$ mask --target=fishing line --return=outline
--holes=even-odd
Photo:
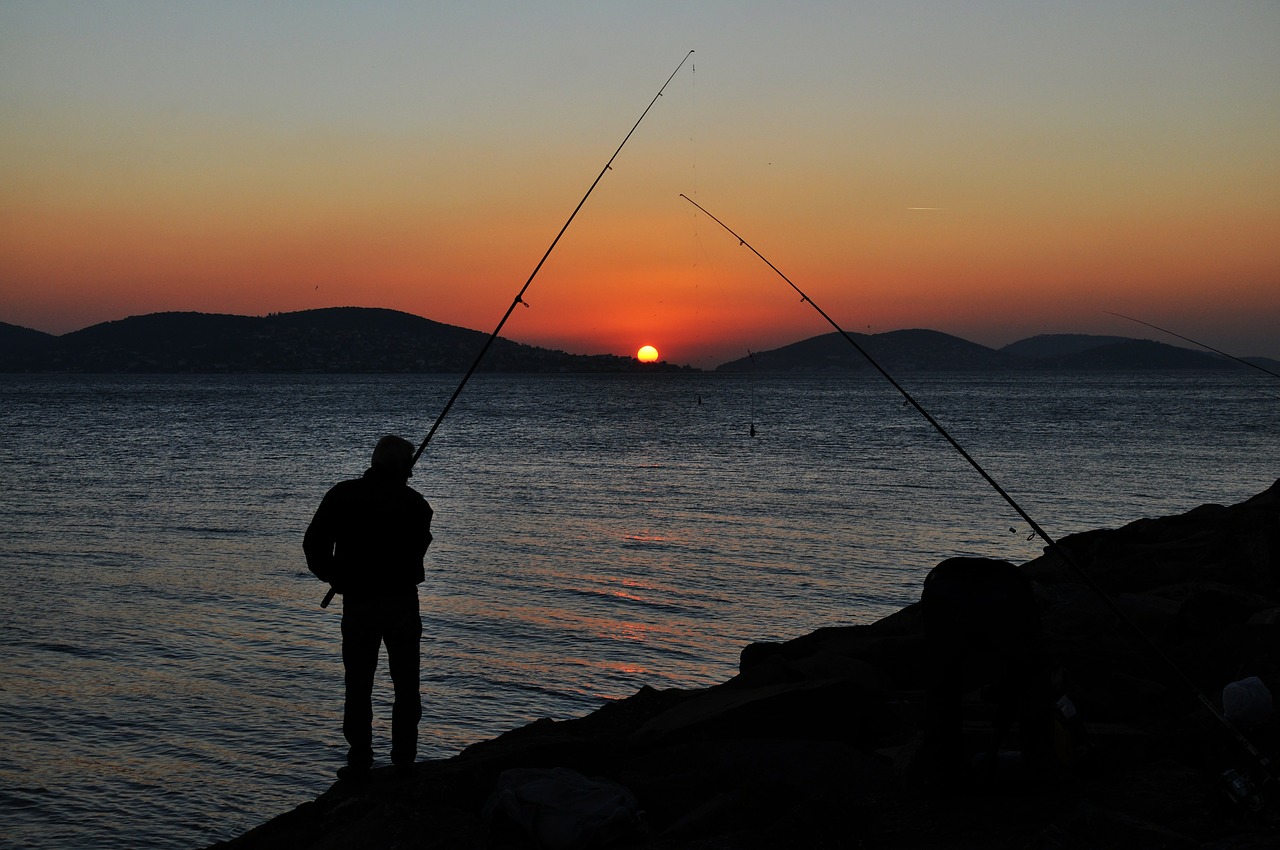
[[[523,296],[567,229],[596,187],[610,169],[614,161],[652,107],[662,95],[667,86],[694,52],[690,50],[663,84],[604,166],[548,247],[502,317],[418,447],[411,460],[410,469],[415,465],[441,424],[518,304],[524,303]],[[337,591],[331,587],[321,604],[321,608],[327,608]]]
[[[698,120],[701,114],[696,83],[696,62],[690,65],[690,88],[691,92],[690,99],[692,103],[693,128],[690,137],[691,166],[690,167],[695,197],[698,191],[697,169],[698,161],[698,142],[701,136]]]
[[[767,265],[794,290],[837,331],[913,406],[1017,513],[1047,545],[1048,549],[1065,563],[1104,603],[1175,675],[1196,697],[1201,704],[1219,721],[1235,740],[1257,763],[1269,781],[1274,779],[1268,757],[1256,748],[1181,669],[1119,606],[1031,516],[1024,510],[908,391],[903,387],[860,345],[778,268],[731,228],[696,202],[681,193],[683,198],[722,227]]]
[[[688,148],[689,160],[689,176],[695,197],[698,193],[698,167],[699,145],[701,138],[701,127],[699,121],[701,110],[698,98],[695,61],[690,67],[690,98],[692,105],[690,114]],[[692,232],[696,249],[692,262],[694,273],[692,273],[694,325],[697,329],[696,338],[698,360],[705,360],[706,323],[702,321],[703,294],[700,280],[699,257],[706,257],[706,251],[695,224]]]
[[[1133,317],[1109,311],[1104,311],[1111,315],[1126,319],[1173,336],[1235,361],[1259,370],[1276,378],[1280,378],[1279,374],[1259,365],[1235,356],[1203,343],[1169,330]]]

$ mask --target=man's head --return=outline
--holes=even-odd
[[[376,445],[372,455],[371,465],[376,468],[403,475],[407,478],[412,476],[412,468],[414,452],[414,446],[403,438],[392,435],[388,435],[381,438]]]

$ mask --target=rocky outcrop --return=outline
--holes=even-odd
[[[1051,659],[1061,671],[1055,770],[1033,774],[1018,768],[1016,732],[997,769],[957,784],[932,782],[921,755],[927,657],[918,603],[871,625],[823,629],[787,642],[747,646],[737,676],[719,686],[693,690],[642,690],[580,719],[542,720],[469,748],[452,759],[424,764],[407,780],[379,770],[366,785],[336,784],[321,797],[218,847],[226,850],[419,847],[902,848],[1256,848],[1280,846],[1280,813],[1270,760],[1280,751],[1280,722],[1221,703],[1225,686],[1251,678],[1280,695],[1280,490],[1277,485],[1234,506],[1205,505],[1186,513],[1067,537],[1051,552],[1021,567],[1032,581]],[[991,732],[991,711],[977,670],[964,703],[964,735],[976,753]]]

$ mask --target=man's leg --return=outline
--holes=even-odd
[[[420,644],[422,625],[416,591],[412,594],[389,600],[386,615],[385,639],[390,673],[394,688],[394,700],[392,722],[392,761],[398,768],[407,769],[413,764],[416,758],[418,724],[422,713],[420,691]]]
[[[381,641],[377,610],[367,603],[344,600],[342,623],[342,652],[345,674],[345,692],[343,732],[349,746],[347,761],[349,767],[356,770],[368,770],[373,763],[372,740],[372,716],[371,695]]]

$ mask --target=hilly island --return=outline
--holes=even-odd
[[[272,314],[260,317],[190,312],[155,313],[102,323],[59,336],[0,322],[0,372],[158,373],[465,373],[483,349],[488,334],[384,308],[341,307]],[[994,349],[934,330],[915,329],[848,336],[886,368],[897,371],[1009,371],[1042,370],[1091,371],[1241,369],[1245,366],[1226,357],[1144,339],[1076,334],[1041,335]],[[516,373],[700,371],[693,367],[666,363],[641,363],[631,357],[611,354],[577,354],[520,343],[498,337],[479,364],[480,371]],[[719,365],[716,372],[856,372],[872,368],[840,333],[832,332]],[[1275,371],[1280,362],[1257,357],[1245,358],[1250,364]]]

